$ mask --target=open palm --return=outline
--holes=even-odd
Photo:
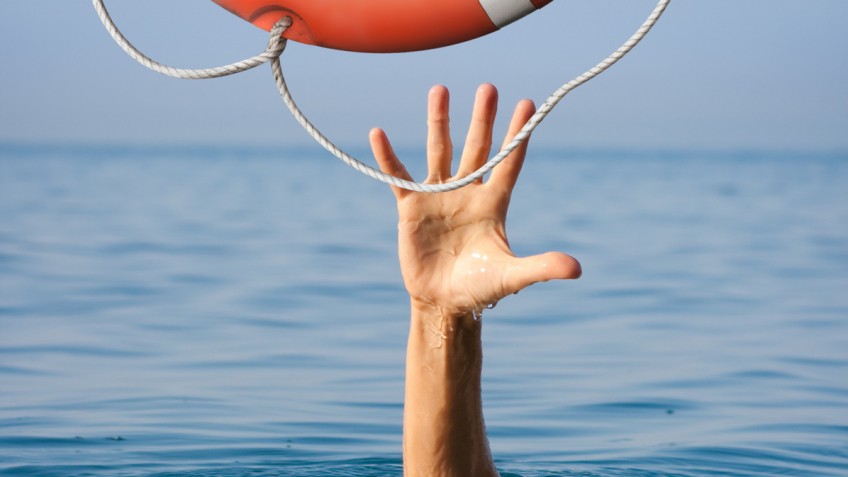
[[[413,301],[434,306],[450,314],[466,314],[487,306],[536,282],[554,279],[577,278],[581,272],[579,262],[566,254],[554,252],[523,258],[514,257],[506,236],[505,221],[510,198],[526,154],[526,141],[493,170],[487,182],[478,181],[458,190],[439,193],[415,192],[392,187],[398,203],[399,223],[399,254],[402,273],[408,291]],[[466,142],[455,178],[463,177],[477,169],[486,162],[492,147],[492,132],[497,106],[497,92],[491,84],[479,87]],[[428,113],[428,183],[438,183],[451,180],[452,149],[449,131],[448,92],[444,87],[436,86],[430,91]],[[371,132],[371,145],[379,165],[384,172],[409,180],[410,176],[393,151],[384,132],[378,128]],[[532,102],[524,100],[516,108],[507,135],[507,141],[519,130],[535,110]]]

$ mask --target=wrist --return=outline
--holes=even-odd
[[[466,329],[470,327],[475,327],[479,325],[481,314],[480,310],[466,309],[461,309],[454,306],[444,306],[429,300],[416,298],[410,298],[411,316],[413,323],[424,321],[432,323],[440,323],[440,327],[459,328]]]

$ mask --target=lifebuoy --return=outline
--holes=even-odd
[[[403,52],[430,49],[470,40],[492,32],[548,4],[553,0],[212,0],[226,9],[261,28],[268,30],[284,16],[291,16],[293,23],[282,36],[295,41],[335,49],[364,52]]]

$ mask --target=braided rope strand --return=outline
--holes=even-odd
[[[271,39],[265,51],[253,57],[228,65],[218,67],[201,69],[191,69],[177,68],[162,64],[148,57],[131,44],[117,27],[108,12],[102,0],[93,0],[95,11],[108,32],[119,46],[132,58],[147,68],[159,73],[169,76],[182,79],[206,79],[217,78],[243,72],[261,65],[281,55],[287,43],[280,36],[285,29],[291,24],[291,19],[287,17],[280,21],[271,31]]]
[[[422,183],[410,181],[386,174],[350,156],[333,143],[316,128],[297,107],[286,85],[279,62],[279,58],[275,58],[271,63],[277,85],[284,103],[298,122],[314,140],[341,161],[368,176],[387,184],[418,192],[444,192],[459,189],[481,178],[499,164],[521,144],[567,94],[609,68],[634,48],[654,26],[671,0],[660,0],[650,15],[630,38],[609,56],[587,71],[562,86],[552,93],[504,148],[480,168],[466,176],[453,181],[435,184]]]
[[[449,182],[437,184],[418,183],[386,174],[350,156],[319,131],[297,106],[286,84],[279,58],[284,50],[287,41],[280,36],[291,24],[291,18],[285,17],[275,24],[270,33],[268,45],[265,51],[251,58],[225,66],[205,69],[188,69],[176,68],[161,64],[144,55],[127,40],[111,19],[102,0],[93,0],[95,10],[111,36],[128,55],[149,69],[170,76],[183,79],[210,79],[240,73],[270,61],[275,81],[283,101],[295,119],[316,142],[345,164],[372,178],[397,187],[420,192],[443,192],[459,189],[481,178],[501,162],[521,144],[567,94],[609,68],[634,48],[654,26],[671,0],[659,0],[649,16],[629,39],[605,59],[579,76],[564,84],[552,93],[504,148],[476,171],[462,178]]]

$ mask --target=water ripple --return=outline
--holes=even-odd
[[[0,144],[0,423],[0,475],[193,477],[401,476],[404,353],[408,327],[408,302],[397,266],[395,205],[385,187],[365,180],[347,180],[347,172],[304,150],[131,147],[17,147]],[[524,168],[521,193],[512,198],[509,239],[521,256],[557,249],[575,253],[585,267],[581,281],[544,283],[507,299],[485,315],[484,406],[493,452],[504,477],[843,476],[848,468],[848,340],[848,192],[848,162],[845,155],[674,152],[550,151],[537,154]],[[301,177],[324,177],[334,185],[328,189]]]

